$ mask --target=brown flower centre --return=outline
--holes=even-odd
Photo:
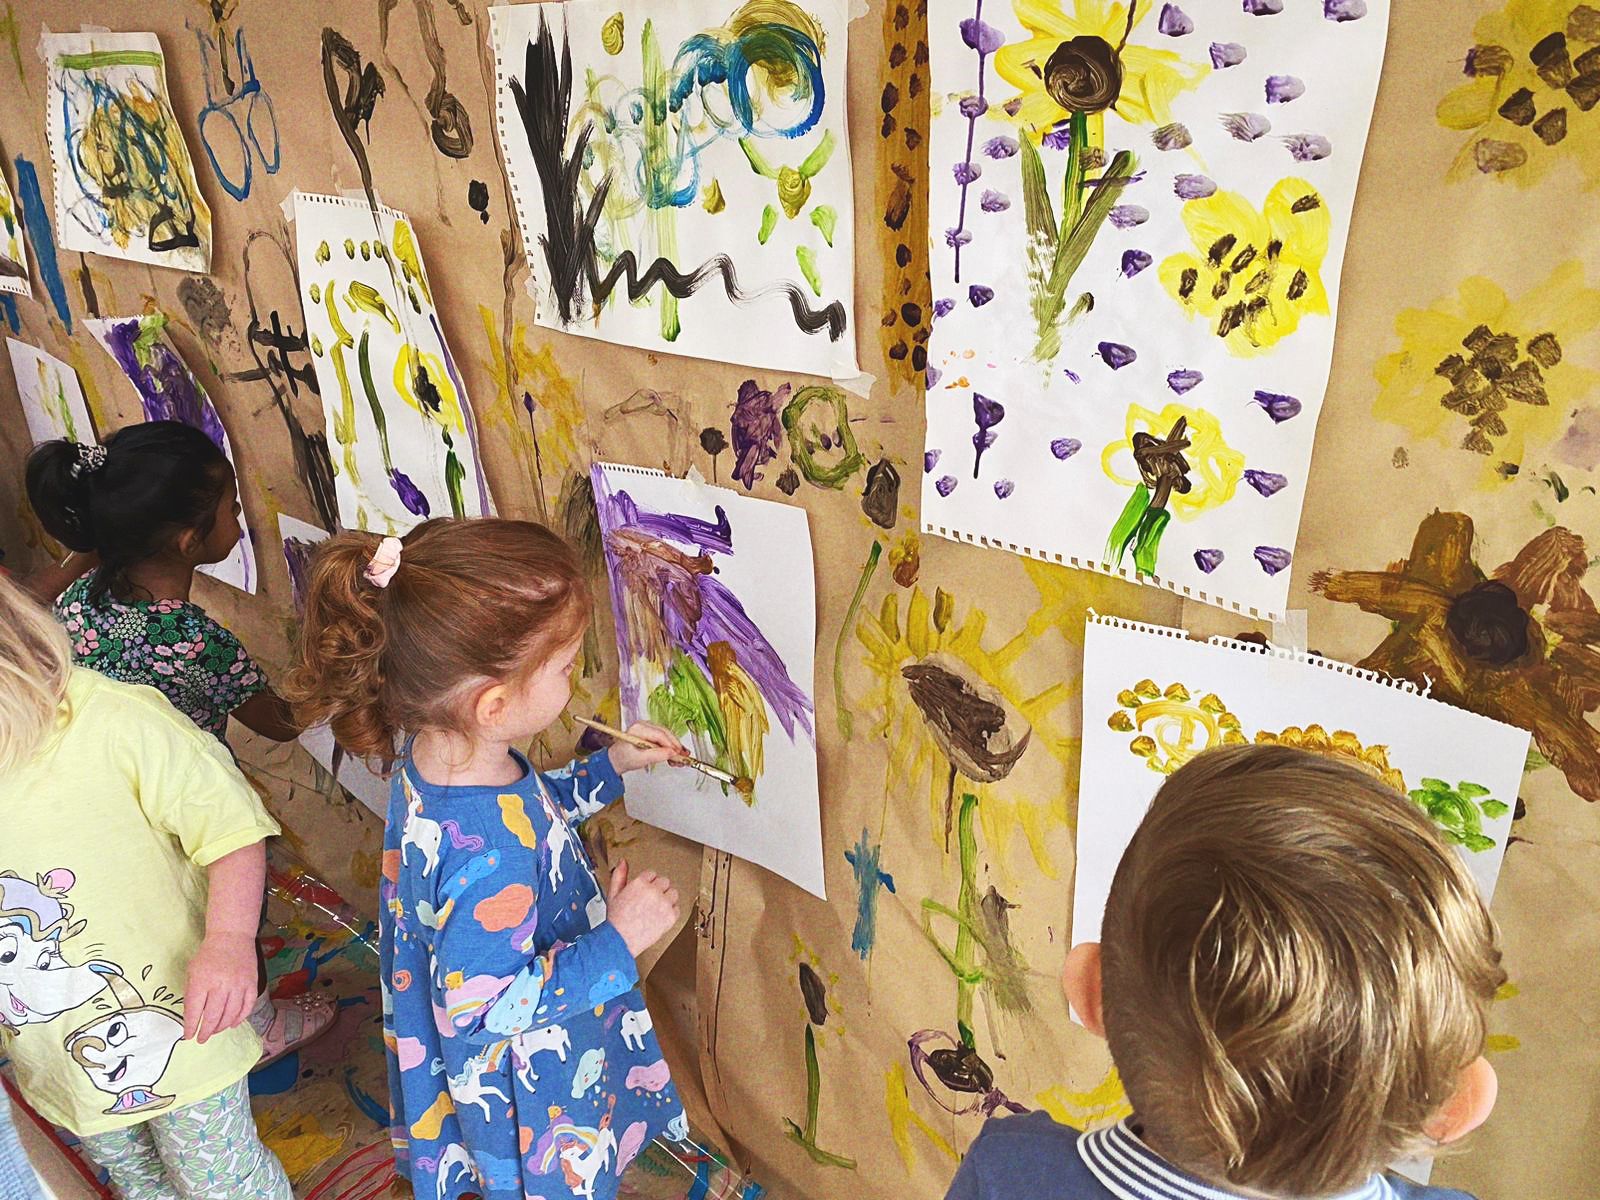
[[[1452,601],[1446,619],[1447,630],[1464,654],[1472,660],[1493,667],[1504,667],[1522,657],[1529,649],[1529,616],[1521,607],[1514,591],[1502,582],[1490,580],[1476,585]]]
[[[1081,35],[1059,44],[1046,63],[1041,76],[1045,90],[1058,105],[1070,111],[1089,114],[1106,110],[1115,104],[1120,94],[1124,70],[1118,52],[1102,38],[1092,35]]]
[[[1535,406],[1548,406],[1549,400],[1541,368],[1547,369],[1561,363],[1563,351],[1554,333],[1546,332],[1529,339],[1521,351],[1516,337],[1508,333],[1494,331],[1487,325],[1478,325],[1461,341],[1466,354],[1449,354],[1435,366],[1435,373],[1452,384],[1439,403],[1446,409],[1467,416],[1470,429],[1461,447],[1487,456],[1494,450],[1493,438],[1504,436],[1508,429],[1501,415],[1512,401]]]

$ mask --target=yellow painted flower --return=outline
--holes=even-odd
[[[1108,477],[1122,486],[1137,487],[1141,481],[1137,468],[1133,468],[1132,443],[1135,433],[1143,432],[1164,438],[1179,419],[1186,419],[1190,445],[1183,455],[1189,464],[1190,491],[1172,492],[1167,505],[1179,519],[1188,520],[1228,502],[1234,495],[1243,476],[1244,456],[1225,442],[1218,419],[1208,411],[1170,402],[1158,413],[1137,404],[1130,405],[1126,416],[1124,439],[1107,446],[1102,455],[1102,467]],[[1123,463],[1133,470],[1130,478],[1119,473]]]
[[[1364,745],[1356,735],[1346,730],[1336,730],[1330,734],[1321,725],[1311,724],[1303,728],[1292,726],[1277,732],[1261,731],[1254,736],[1257,745],[1282,745],[1344,760],[1374,776],[1396,791],[1405,794],[1406,786],[1402,773],[1391,765],[1385,745]]]
[[[1136,734],[1129,747],[1131,753],[1146,760],[1147,766],[1161,774],[1170,774],[1199,754],[1218,745],[1244,745],[1239,719],[1215,693],[1208,693],[1195,700],[1186,685],[1176,681],[1163,689],[1149,678],[1118,694],[1118,706],[1107,722],[1114,731]]]
[[[1329,303],[1319,270],[1327,251],[1331,218],[1321,194],[1308,181],[1288,176],[1274,185],[1259,212],[1239,193],[1224,191],[1184,204],[1183,219],[1196,251],[1172,255],[1162,262],[1158,271],[1164,288],[1192,315],[1208,320],[1229,351],[1242,357],[1262,353],[1296,330],[1303,315],[1329,315]]]
[[[1502,9],[1484,15],[1474,27],[1475,45],[1466,53],[1466,80],[1438,103],[1435,117],[1443,127],[1470,133],[1450,171],[1451,179],[1486,174],[1525,187],[1542,179],[1561,157],[1575,161],[1589,188],[1600,186],[1600,99],[1600,10],[1569,0],[1511,0]]]
[[[1513,301],[1493,281],[1477,275],[1463,280],[1455,294],[1442,297],[1426,309],[1404,309],[1394,321],[1401,348],[1381,359],[1374,368],[1380,391],[1372,412],[1380,419],[1400,425],[1417,437],[1455,445],[1485,456],[1482,483],[1504,482],[1503,463],[1520,464],[1528,446],[1545,443],[1558,433],[1575,407],[1600,383],[1600,372],[1570,362],[1567,351],[1600,325],[1600,290],[1586,286],[1582,264],[1575,260],[1560,266],[1543,282]]]
[[[442,361],[438,356],[421,351],[409,341],[401,346],[393,374],[393,384],[397,392],[409,405],[441,427],[447,433],[465,434],[465,425],[456,389]]]
[[[1150,0],[1133,0],[1133,11],[1115,0],[1014,0],[1015,16],[1032,36],[1028,40],[1003,46],[995,54],[995,67],[1000,76],[1020,92],[1020,104],[1014,116],[1017,123],[1037,137],[1070,115],[1047,88],[1046,70],[1057,51],[1076,38],[1095,39],[1104,44],[1102,54],[1082,63],[1085,81],[1111,78],[1120,67],[1120,85],[1109,108],[1125,121],[1142,124],[1165,124],[1171,121],[1171,104],[1180,93],[1195,88],[1209,72],[1209,65],[1187,62],[1174,51],[1137,44],[1130,35],[1160,6]],[[1098,109],[1085,105],[1081,110],[1089,113],[1088,137],[1092,145],[1102,145],[1104,104]],[[1098,43],[1086,42],[1078,45],[1098,50]]]

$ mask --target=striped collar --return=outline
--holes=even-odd
[[[1086,1167],[1110,1194],[1118,1200],[1243,1200],[1240,1193],[1211,1186],[1171,1165],[1143,1144],[1125,1120],[1113,1126],[1082,1135],[1077,1141],[1077,1150]],[[1382,1175],[1376,1175],[1363,1186],[1340,1196],[1335,1200],[1397,1200],[1396,1194]]]

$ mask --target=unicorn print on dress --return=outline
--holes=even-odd
[[[437,1192],[438,1200],[445,1200],[449,1187],[449,1183],[452,1173],[459,1172],[465,1175],[468,1181],[474,1183],[478,1182],[477,1168],[467,1150],[459,1144],[451,1144],[444,1149],[437,1161]]]
[[[437,867],[444,837],[448,834],[455,849],[482,850],[484,845],[483,839],[474,835],[464,835],[454,820],[438,822],[423,816],[423,799],[415,793],[409,793],[406,818],[401,839],[402,866],[409,865],[409,850],[415,847],[423,857],[424,864],[422,876],[427,879]]]
[[[564,853],[576,862],[579,857],[579,852],[574,836],[566,822],[559,814],[554,814],[548,837],[550,855],[549,882],[552,889],[558,886],[564,877],[561,864]]]
[[[595,1142],[591,1147],[570,1146],[560,1151],[560,1159],[567,1184],[580,1196],[593,1199],[596,1178],[608,1166],[617,1147],[617,1141],[610,1128],[606,1127],[600,1130]]]
[[[621,1032],[624,1043],[630,1050],[643,1051],[645,1047],[645,1034],[653,1030],[653,1021],[647,1009],[626,1011],[621,1020]]]
[[[559,1025],[549,1025],[522,1033],[511,1041],[513,1060],[517,1065],[519,1077],[530,1090],[539,1077],[532,1069],[534,1056],[538,1053],[552,1051],[556,1053],[561,1064],[566,1062],[571,1043],[567,1030]]]
[[[489,1070],[487,1060],[481,1056],[467,1060],[460,1075],[447,1077],[449,1091],[458,1108],[476,1104],[482,1111],[485,1121],[493,1120],[487,1097],[491,1096],[510,1104],[510,1097],[494,1086],[492,1079],[486,1078]]]

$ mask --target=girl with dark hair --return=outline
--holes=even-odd
[[[43,443],[30,454],[25,475],[29,500],[47,533],[75,552],[97,556],[96,569],[65,588],[53,610],[69,634],[75,662],[118,681],[156,687],[190,720],[225,744],[230,715],[258,734],[277,741],[293,740],[302,729],[238,639],[190,599],[196,569],[226,559],[241,536],[237,481],[226,457],[204,432],[177,421],[153,421],[122,428],[97,447],[60,440]],[[257,956],[261,997],[250,1018],[264,1042],[263,1064],[278,1060],[328,1029],[336,1012],[322,999],[274,1002],[267,996],[265,965]]]

